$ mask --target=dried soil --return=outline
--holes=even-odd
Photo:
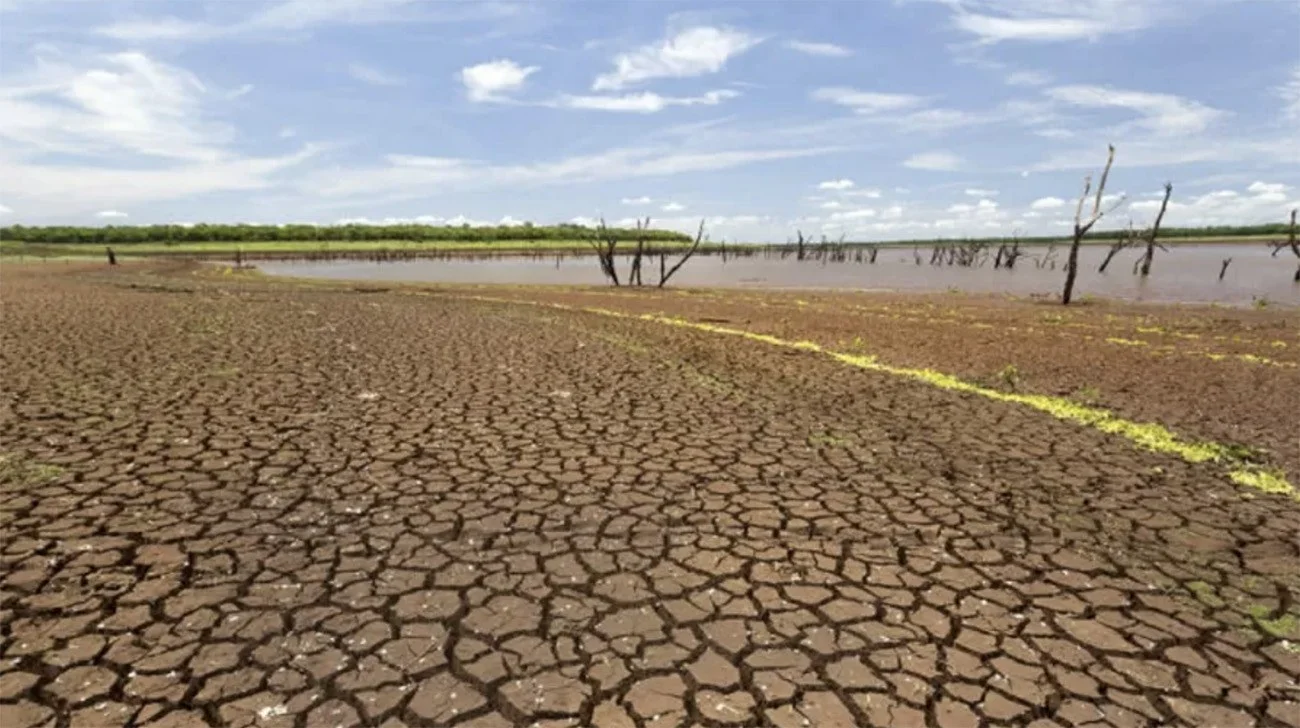
[[[1014,405],[963,395],[798,352],[682,328],[543,307],[466,300],[460,291],[361,290],[202,274],[184,267],[4,266],[0,334],[0,725],[471,726],[1298,725],[1300,657],[1294,644],[1300,504],[1286,498],[1245,493],[1212,464],[1192,465]],[[738,303],[680,294],[617,299],[617,303],[739,320]],[[798,311],[825,303],[790,304],[769,326],[805,337],[838,337],[831,316]],[[908,339],[881,334],[870,341],[902,354]],[[512,291],[514,296],[580,296],[574,292]]]

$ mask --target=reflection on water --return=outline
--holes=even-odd
[[[981,267],[931,266],[928,249],[920,249],[920,265],[912,248],[881,249],[876,263],[828,262],[760,255],[746,257],[696,256],[670,282],[676,287],[824,288],[873,290],[934,291],[953,289],[969,292],[1060,295],[1066,246],[1057,246],[1053,262],[1044,263],[1044,248],[1029,247],[1030,258],[1021,258],[1014,270],[994,270],[991,263]],[[1107,251],[1105,246],[1088,246],[1081,249],[1076,295],[1162,302],[1214,302],[1245,306],[1262,297],[1273,304],[1300,305],[1300,285],[1292,281],[1297,262],[1288,250],[1272,258],[1270,248],[1262,243],[1226,245],[1169,245],[1169,252],[1157,251],[1149,279],[1131,273],[1139,251],[1121,251],[1103,275],[1096,271]],[[602,284],[603,280],[594,256],[497,258],[484,260],[420,259],[391,262],[348,261],[259,263],[258,267],[270,274],[339,279],[457,283],[545,284]],[[1222,280],[1218,280],[1222,261],[1233,258]],[[647,281],[657,274],[657,266],[648,266]]]

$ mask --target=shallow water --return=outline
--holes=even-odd
[[[959,290],[969,292],[1059,295],[1063,282],[1066,245],[1055,248],[1055,263],[1040,263],[1046,248],[1026,247],[1032,259],[1021,258],[1014,270],[995,270],[990,263],[982,267],[930,266],[928,247],[919,250],[923,263],[916,265],[912,248],[881,249],[876,263],[839,262],[804,261],[759,253],[751,257],[697,256],[687,263],[670,282],[676,287],[810,288],[914,291]],[[1225,245],[1169,245],[1169,252],[1157,251],[1149,278],[1131,273],[1140,251],[1126,250],[1117,255],[1104,275],[1096,271],[1108,249],[1104,246],[1082,247],[1075,297],[1093,296],[1140,301],[1248,305],[1261,297],[1276,305],[1300,306],[1300,285],[1291,281],[1298,263],[1288,250],[1271,257],[1271,249],[1263,243]],[[314,278],[449,283],[556,284],[601,284],[603,280],[594,256],[573,256],[556,258],[420,259],[386,262],[346,260],[334,261],[258,262],[258,267],[270,274]],[[658,262],[646,265],[645,279],[658,281]],[[1217,279],[1222,260],[1233,258],[1222,281]],[[620,259],[620,276],[624,278],[629,259]]]

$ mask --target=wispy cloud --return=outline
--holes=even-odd
[[[994,189],[982,188],[966,188],[963,193],[967,196],[979,198],[984,198],[995,197],[999,195],[999,191]]]
[[[40,57],[31,73],[9,73],[0,91],[1,138],[15,142],[27,152],[54,152],[91,155],[125,151],[155,157],[194,160],[214,160],[221,156],[219,148],[233,134],[228,127],[204,120],[203,105],[211,96],[204,85],[194,74],[135,51],[91,57],[78,64],[58,56]]]
[[[951,2],[944,0],[952,9],[954,26],[985,44],[1004,42],[1055,42],[1094,39],[1107,35],[1137,31],[1152,26],[1161,15],[1158,0],[970,0]]]
[[[1004,80],[1006,84],[1013,86],[1040,86],[1051,82],[1052,78],[1051,75],[1040,71],[1016,71],[1007,75]]]
[[[1067,204],[1063,199],[1050,196],[1036,199],[1030,204],[1030,208],[1034,210],[1045,210],[1058,209],[1063,207]]]
[[[389,87],[401,86],[405,84],[404,79],[381,70],[372,66],[360,63],[353,63],[348,66],[348,73],[352,78],[371,85]]]
[[[244,157],[232,149],[234,129],[212,120],[211,109],[231,102],[231,93],[214,93],[193,73],[138,52],[83,56],[61,55],[48,50],[31,69],[6,74],[0,90],[0,164],[0,197],[21,202],[25,215],[83,214],[219,191],[256,189],[271,186],[271,176],[316,154],[313,146],[284,156]]]
[[[458,3],[424,3],[417,0],[281,0],[260,6],[258,10],[239,20],[227,23],[193,21],[172,17],[141,17],[115,22],[97,29],[96,34],[128,42],[167,41],[204,41],[239,35],[273,35],[277,33],[307,31],[329,25],[368,25],[398,22],[465,22],[503,19],[518,14],[526,5],[504,2]]]
[[[645,196],[639,196],[641,197],[629,198],[622,198],[620,202],[624,205],[637,205],[637,206],[650,204],[652,202],[652,198]]]
[[[823,42],[810,42],[795,40],[790,40],[783,43],[786,48],[809,55],[827,57],[848,57],[853,55],[853,51],[846,47],[831,43]]]
[[[686,206],[677,202],[669,202],[661,207],[661,210],[665,212],[679,212],[685,210]]]
[[[1136,113],[1140,117],[1133,123],[1138,127],[1160,134],[1187,134],[1203,131],[1214,121],[1224,116],[1225,112],[1176,95],[1127,90],[1101,86],[1078,85],[1052,87],[1045,92],[1049,98],[1075,106],[1091,108],[1113,108],[1126,109]]]
[[[658,112],[672,106],[716,105],[727,99],[735,98],[741,94],[732,90],[713,90],[697,96],[683,97],[665,96],[652,92],[633,93],[621,95],[568,95],[559,97],[552,105],[564,108],[617,112],[650,113]]]
[[[498,101],[505,99],[507,95],[522,88],[528,77],[540,70],[538,66],[521,66],[512,60],[506,59],[500,59],[463,68],[459,75],[470,100],[475,102]]]
[[[665,146],[613,148],[596,154],[566,157],[554,161],[514,164],[489,164],[466,159],[392,155],[383,166],[343,169],[327,175],[316,175],[302,183],[304,191],[327,198],[347,198],[347,204],[366,204],[376,199],[411,199],[428,195],[430,187],[454,183],[463,189],[560,184],[662,176],[727,169],[757,163],[823,155],[843,151],[841,146],[712,150],[686,150]]]
[[[839,179],[824,181],[818,184],[818,189],[822,190],[841,191],[850,189],[854,187],[855,183],[850,179],[841,178]]]
[[[1291,71],[1289,78],[1281,85],[1275,89],[1276,94],[1284,103],[1284,116],[1288,119],[1300,122],[1300,64],[1297,64]]]
[[[102,219],[123,219],[129,217],[128,213],[115,210],[103,210],[95,213],[95,217]]]
[[[925,102],[924,97],[910,94],[888,93],[863,91],[847,87],[825,87],[814,90],[810,96],[815,100],[829,102],[852,109],[856,113],[866,115],[914,108]]]
[[[951,171],[960,168],[964,161],[957,155],[944,151],[933,151],[924,153],[916,154],[904,161],[904,166],[913,169],[933,171]]]
[[[760,42],[760,38],[739,30],[721,27],[698,26],[681,30],[659,42],[614,56],[615,70],[599,75],[592,84],[594,91],[617,91],[634,84],[657,78],[676,78],[697,76],[719,72],[729,59],[744,52]]]

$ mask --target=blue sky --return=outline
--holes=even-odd
[[[785,240],[796,231],[857,239],[1055,232],[1066,228],[1085,175],[1102,165],[1108,141],[1119,148],[1108,191],[1116,195],[1106,226],[1150,222],[1166,179],[1176,185],[1167,225],[1281,221],[1300,197],[1300,3],[1283,0],[913,0],[815,3],[515,2],[458,3],[423,0],[0,0],[0,223],[313,222],[408,220],[470,222],[627,220],[648,214],[657,225],[690,230],[704,217],[714,239]]]

